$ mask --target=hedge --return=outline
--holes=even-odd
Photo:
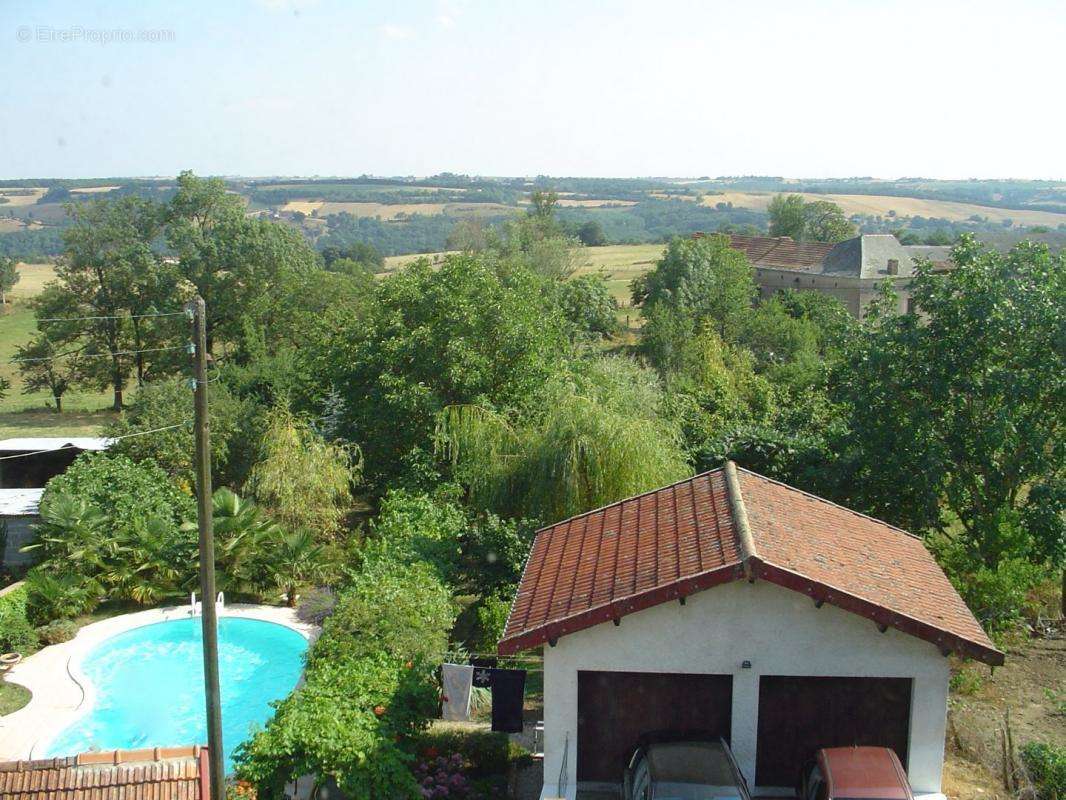
[[[274,718],[236,752],[237,777],[254,785],[260,798],[281,798],[285,783],[305,774],[315,775],[320,783],[335,782],[343,795],[353,800],[421,800],[422,794],[411,771],[415,736],[424,731],[437,709],[437,689],[433,675],[456,615],[450,592],[428,564],[407,564],[379,557],[367,561],[348,587],[339,594],[337,606],[309,653],[304,684],[276,707]]]
[[[36,649],[38,645],[38,640],[34,629],[27,617],[27,593],[25,585],[20,585],[0,597],[0,650],[7,652],[13,651],[25,654]]]

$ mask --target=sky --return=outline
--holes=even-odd
[[[536,0],[529,2],[442,0],[379,2],[328,0],[111,0],[0,0],[0,178],[174,175],[186,168],[204,175],[274,176],[429,175],[445,171],[481,175],[629,176],[689,177],[751,174],[796,177],[1066,178],[1066,103],[1062,102],[1066,41],[1066,7],[1062,0],[899,0]]]

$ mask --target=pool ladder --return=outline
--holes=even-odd
[[[194,616],[201,612],[202,603],[198,603],[196,597],[196,592],[194,591],[190,593],[190,604],[189,615]],[[220,591],[216,597],[216,608],[220,610],[224,609],[225,603],[224,592]]]

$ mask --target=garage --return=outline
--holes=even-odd
[[[544,800],[618,788],[626,757],[643,733],[662,731],[724,736],[753,795],[775,797],[790,793],[804,764],[820,746],[890,746],[898,755],[917,800],[941,800],[951,654],[996,666],[1004,660],[918,536],[727,463],[722,468],[555,523],[537,532],[499,647],[502,656],[543,647],[544,715]]]
[[[618,782],[628,757],[642,735],[657,731],[688,731],[724,737],[728,742],[730,735],[732,700],[732,676],[700,674],[654,674],[630,672],[580,671],[578,675],[578,724],[577,774],[579,782]]]
[[[908,763],[909,726],[911,710],[912,680],[904,678],[764,676],[760,677],[756,767],[756,784],[762,786],[794,786],[798,777],[798,768],[820,747],[867,745],[891,747],[904,765]]]

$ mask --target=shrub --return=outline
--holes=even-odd
[[[530,758],[528,752],[519,746],[512,744],[506,734],[483,731],[473,731],[441,728],[430,731],[418,737],[416,744],[418,755],[425,759],[431,759],[439,755],[449,757],[454,754],[459,754],[466,765],[469,776],[477,778],[505,774],[512,762],[525,762]]]
[[[475,649],[479,652],[494,652],[499,641],[503,636],[504,630],[511,606],[510,599],[498,596],[490,596],[482,599],[477,605],[477,631],[478,637],[474,645]]]
[[[99,598],[99,586],[93,580],[77,575],[66,573],[52,574],[39,567],[28,572],[25,582],[26,590],[26,613],[30,622],[37,625],[44,625],[56,620],[72,618],[89,611],[95,606]]]
[[[372,542],[368,548],[368,558],[382,558],[400,561],[419,560],[431,565],[443,581],[454,583],[459,566],[460,552],[460,540],[467,526],[466,516],[456,504],[436,501],[425,494],[416,494],[403,490],[390,490],[382,501],[380,514],[371,525]]]
[[[979,672],[973,669],[964,666],[952,672],[950,680],[950,688],[953,693],[960,695],[971,696],[975,695],[982,689],[985,684],[985,679]]]
[[[26,653],[35,649],[38,644],[37,636],[27,616],[27,592],[25,584],[0,597],[0,650],[7,652],[12,651]]]
[[[1022,559],[1004,559],[994,568],[982,566],[954,581],[963,598],[980,621],[992,633],[1004,632],[1019,625],[1029,613],[1031,591],[1047,576],[1047,570],[1043,567]]]
[[[327,588],[317,588],[305,593],[296,611],[298,619],[305,623],[321,626],[324,622],[333,612],[337,604],[337,598],[334,592]]]
[[[428,798],[454,798],[454,800],[464,800],[471,796],[471,786],[464,772],[464,763],[462,757],[457,753],[450,756],[440,756],[422,759],[416,762],[413,772],[423,797]]]
[[[116,529],[132,529],[140,522],[155,518],[169,521],[176,525],[183,519],[195,517],[193,498],[178,488],[164,471],[150,460],[137,464],[126,456],[103,453],[85,453],[77,458],[65,472],[49,481],[42,499],[42,510],[57,496],[63,494],[82,499],[105,515]]]
[[[319,663],[308,671],[304,685],[279,705],[267,728],[237,749],[238,776],[255,784],[261,796],[280,796],[284,784],[298,775],[311,774],[335,779],[343,795],[352,798],[405,798],[420,800],[421,794],[408,765],[412,757],[400,746],[413,735],[424,728],[437,706],[436,691],[425,663],[403,664],[383,653],[367,656],[352,655]]]
[[[1059,800],[1066,795],[1066,748],[1056,745],[1038,742],[1030,742],[1021,748],[1021,756],[1023,764],[1039,800]]]
[[[531,763],[531,756],[524,748],[510,741],[506,735],[492,732],[449,729],[436,729],[417,737],[415,774],[421,786],[425,797],[444,797],[475,798],[487,800],[505,795],[510,769]],[[440,791],[442,786],[449,788],[447,793]]]
[[[350,586],[340,593],[334,613],[325,619],[322,634],[310,650],[304,684],[280,704],[266,727],[237,751],[237,776],[254,784],[261,796],[279,796],[285,783],[301,775],[314,774],[322,781],[335,780],[342,794],[350,798],[405,798],[420,800],[423,796],[411,772],[411,737],[423,731],[438,708],[438,690],[430,666],[445,649],[455,614],[450,592],[429,565],[400,563],[379,552],[366,559]]]
[[[432,569],[423,563],[403,564],[382,558],[368,562],[349,588],[340,597],[334,613],[326,620],[323,634],[311,650],[309,663],[342,657],[351,652],[368,653],[382,652],[396,658],[409,659],[419,656],[434,657],[446,651],[448,635],[454,620],[455,610],[450,591],[437,578]]]
[[[60,619],[38,628],[36,632],[41,642],[46,645],[53,645],[68,641],[74,638],[78,630],[78,626],[73,620],[65,619]]]

